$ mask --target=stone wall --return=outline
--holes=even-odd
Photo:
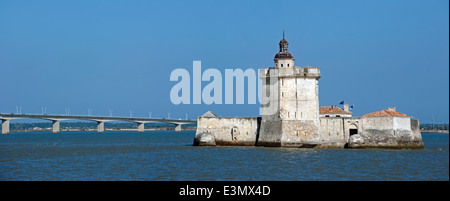
[[[320,143],[319,129],[319,121],[309,120],[281,120],[281,130],[282,134],[281,141],[281,147],[313,147]]]
[[[418,122],[418,120],[413,120],[409,117],[362,117],[362,133],[356,135],[350,136],[348,147],[351,148],[423,148],[423,144],[420,133]]]
[[[410,121],[411,125],[412,137],[413,135],[412,139],[418,147],[422,147],[423,148],[424,146],[421,134],[420,127],[420,123],[418,119],[411,119]]]
[[[323,146],[326,144],[332,145],[337,147],[341,147],[343,148],[347,142],[346,139],[348,138],[344,129],[344,122],[345,124],[344,118],[320,118],[320,138],[321,144],[325,144]]]
[[[350,135],[350,129],[353,129],[357,133],[362,133],[360,124],[361,118],[357,117],[324,117],[320,119],[320,139],[321,147],[331,147],[344,148],[348,142]]]
[[[277,147],[281,146],[281,139],[282,135],[281,130],[281,120],[278,119],[278,121],[273,121],[269,119],[264,119],[264,117],[261,121],[260,135],[259,135],[257,143],[258,146]]]
[[[260,117],[206,117],[202,116],[197,118],[197,132],[194,141],[194,145],[250,146],[271,146],[294,147],[337,148],[423,148],[423,142],[421,136],[419,121],[408,117],[354,117],[320,118],[320,124],[315,126],[313,122],[298,120],[289,120],[269,121],[265,122]],[[319,133],[309,132],[308,125],[312,127],[320,127]],[[260,132],[272,133],[270,135],[259,135]]]
[[[212,135],[215,141],[214,145],[233,146],[252,146],[256,145],[257,140],[259,131],[260,119],[259,117],[198,117],[197,121],[197,125],[196,140],[200,135],[207,134]],[[194,145],[198,145],[199,139],[194,141]]]

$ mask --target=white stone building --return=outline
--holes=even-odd
[[[344,109],[331,106],[319,107],[319,91],[320,68],[307,66],[303,67],[294,65],[295,58],[288,50],[288,43],[283,34],[283,38],[279,43],[279,51],[274,58],[274,67],[260,69],[260,78],[262,82],[262,100],[261,117],[217,117],[213,112],[208,112],[197,119],[197,131],[194,141],[194,145],[201,145],[271,146],[292,147],[305,147],[326,148],[335,147],[342,148],[346,147],[351,148],[377,147],[398,148],[404,147],[411,148],[423,148],[419,125],[419,121],[414,119],[407,115],[396,112],[394,108],[364,115],[360,117],[352,117],[352,113],[348,109],[348,104],[344,104]]]
[[[348,104],[344,104],[344,109],[341,108],[336,106],[320,106],[319,109],[319,117],[352,117],[352,112],[350,112],[348,108]]]

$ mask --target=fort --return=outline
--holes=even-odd
[[[283,34],[283,38],[279,43],[279,51],[274,58],[274,67],[260,69],[259,75],[262,82],[262,96],[261,117],[219,117],[210,111],[197,118],[197,128],[194,140],[194,145],[199,146],[257,146],[280,147],[315,148],[424,148],[420,130],[419,120],[411,118],[410,116],[396,111],[396,107],[390,107],[384,110],[374,112],[357,117],[353,117],[348,104],[343,104],[343,108],[335,106],[319,106],[318,85],[321,77],[320,68],[307,66],[301,67],[294,65],[295,58],[288,50],[288,43]]]

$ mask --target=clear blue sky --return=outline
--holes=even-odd
[[[260,105],[173,105],[170,100],[170,89],[177,83],[169,80],[170,73],[177,68],[184,68],[192,72],[192,60],[202,60],[202,69],[217,68],[223,72],[227,68],[265,68],[273,66],[273,58],[277,51],[283,28],[290,45],[289,50],[295,56],[297,66],[313,66],[321,68],[322,77],[319,81],[320,105],[335,105],[342,101],[355,105],[354,117],[396,105],[398,111],[410,115],[424,123],[432,122],[433,113],[437,122],[449,123],[449,0],[430,0],[278,1],[89,1],[19,1],[1,0],[0,8],[0,113],[16,113],[16,106],[21,106],[24,113],[41,113],[41,107],[46,107],[49,114],[65,114],[65,108],[70,108],[70,114],[84,115],[92,108],[92,115],[108,115],[108,110],[113,109],[113,115],[129,116],[129,111],[133,111],[133,116],[148,116],[148,112],[152,112],[152,117],[166,117],[169,111],[172,118],[184,118],[187,112],[191,119],[210,110],[221,116],[258,116]]]

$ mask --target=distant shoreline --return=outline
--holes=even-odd
[[[449,131],[450,130],[421,130],[422,133],[447,133],[448,135]]]

